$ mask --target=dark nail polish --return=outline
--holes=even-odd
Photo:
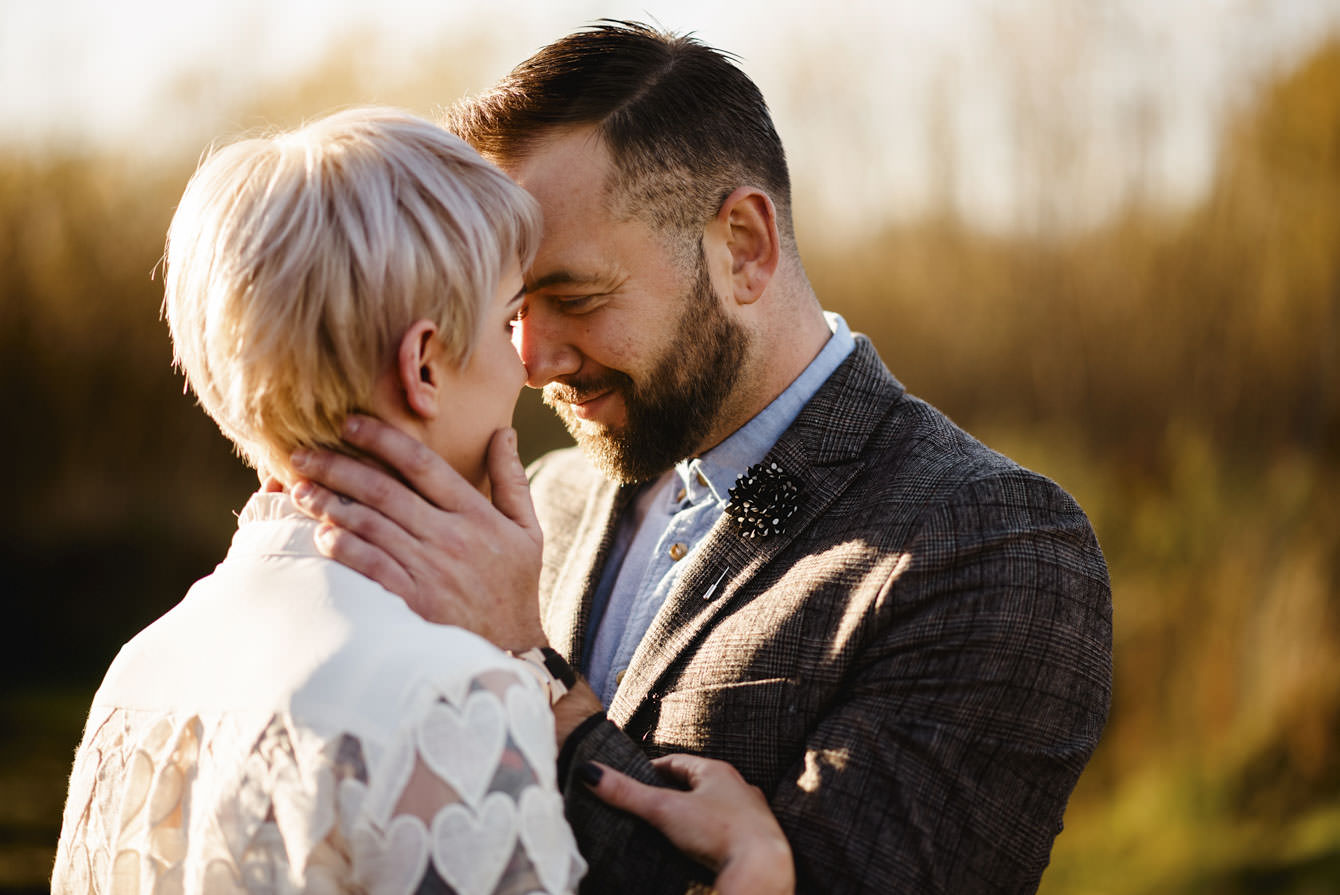
[[[591,762],[587,762],[578,767],[576,773],[581,782],[591,787],[595,787],[600,781],[604,771],[598,766]]]

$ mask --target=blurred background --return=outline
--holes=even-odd
[[[171,605],[224,554],[239,510],[255,483],[173,373],[155,268],[175,201],[210,141],[368,101],[399,105],[430,115],[457,96],[482,89],[545,42],[603,16],[654,20],[736,53],[771,102],[792,163],[800,247],[823,302],[872,338],[896,376],[990,444],[1061,482],[1090,513],[1111,564],[1115,607],[1116,695],[1106,736],[1075,794],[1042,888],[1048,894],[1340,892],[1340,135],[1340,1],[1226,0],[843,2],[840,12],[773,2],[546,2],[436,3],[213,0],[189,3],[0,0],[0,406],[7,408],[0,459],[12,485],[0,543],[6,598],[0,726],[0,894],[44,891],[58,833],[66,776],[91,694],[120,643]],[[530,393],[516,414],[527,458],[567,440]]]

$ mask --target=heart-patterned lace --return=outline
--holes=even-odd
[[[570,871],[570,852],[563,812],[563,801],[557,792],[531,787],[522,794],[520,805],[520,837],[540,879],[549,892],[559,892]]]
[[[429,691],[406,710],[401,727],[380,741],[343,733],[321,735],[286,714],[165,716],[121,707],[92,715],[75,763],[53,880],[53,892],[108,893],[131,881],[135,890],[234,892],[272,888],[335,893],[355,886],[373,893],[412,894],[432,871],[459,892],[482,895],[538,881],[548,895],[574,891],[585,867],[563,815],[563,802],[556,788],[552,717],[545,697],[533,680],[507,665],[458,686]]]
[[[352,842],[355,876],[358,882],[377,895],[409,895],[416,890],[426,868],[430,850],[429,832],[421,820],[411,816],[401,816],[394,819],[384,836],[367,828],[362,828],[355,832]]]
[[[507,734],[507,716],[497,697],[487,691],[477,691],[468,697],[464,711],[458,711],[442,701],[433,703],[419,724],[416,738],[420,757],[439,777],[454,787],[470,805],[478,805],[490,783],[503,751]]]
[[[508,720],[514,740],[543,787],[556,788],[557,769],[555,762],[548,760],[549,746],[554,740],[554,723],[552,713],[546,705],[534,699],[526,688],[514,686],[508,688],[506,695],[506,705]]]
[[[500,793],[492,793],[481,804],[477,813],[462,804],[448,805],[439,811],[433,822],[433,862],[440,875],[461,895],[488,895],[493,892],[513,852],[517,835],[517,810],[512,798]]]

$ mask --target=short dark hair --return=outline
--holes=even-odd
[[[677,236],[695,238],[733,190],[745,184],[762,188],[773,201],[783,242],[795,246],[790,210],[790,182],[784,151],[760,90],[735,64],[736,57],[703,44],[691,35],[676,35],[633,22],[605,20],[551,43],[517,67],[488,92],[462,100],[447,112],[447,126],[488,158],[503,164],[522,160],[538,141],[558,127],[594,125],[611,153],[617,177],[608,187],[614,210]]]

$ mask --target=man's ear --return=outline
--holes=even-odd
[[[425,420],[435,418],[439,411],[445,358],[443,344],[438,335],[437,325],[425,318],[412,324],[403,335],[398,349],[396,370],[397,384],[404,395],[407,407],[411,414]]]
[[[730,284],[737,304],[751,304],[762,295],[778,267],[781,249],[775,207],[768,195],[756,187],[739,187],[725,199],[714,222],[716,232],[723,238],[730,258]]]

